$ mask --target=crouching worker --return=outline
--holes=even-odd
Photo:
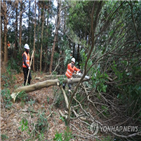
[[[67,70],[65,74],[69,80],[70,79],[72,78],[72,74],[75,72],[73,71],[80,72],[80,69],[79,69],[74,66],[75,62],[75,58],[72,58],[71,61],[72,62],[67,65]],[[69,90],[69,92],[71,88],[71,84],[68,84]],[[67,84],[63,83],[63,89],[65,89],[65,85]]]
[[[24,80],[24,86],[26,84],[26,80],[27,78],[28,72],[30,69],[30,58],[29,49],[30,49],[28,44],[26,44],[24,45],[25,51],[22,55],[23,61],[23,66]],[[31,71],[29,74],[28,80],[28,84],[30,84],[31,78]]]

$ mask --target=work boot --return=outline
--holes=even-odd
[[[63,88],[65,91],[65,84],[63,82]]]

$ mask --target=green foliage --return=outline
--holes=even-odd
[[[7,140],[8,139],[7,135],[3,134],[1,134],[1,137],[2,141]]]
[[[103,110],[103,114],[106,116],[110,115],[109,114],[108,111],[108,107],[103,105],[102,105],[101,109]]]
[[[58,78],[59,80],[59,84],[62,85],[65,78],[65,76],[62,76]]]
[[[22,133],[23,131],[27,131],[30,136],[30,132],[28,124],[28,120],[25,118],[23,118],[20,123],[21,125],[20,130],[21,128]]]
[[[64,117],[60,116],[60,118],[64,123],[65,121],[65,125],[67,125],[67,121]]]
[[[2,97],[4,106],[6,106],[4,107],[8,109],[11,108],[12,104],[11,100],[12,102],[12,100],[11,96],[10,91],[9,89],[3,89],[1,92]]]
[[[48,122],[46,116],[44,112],[40,113],[39,112],[37,116],[39,117],[35,126],[35,129],[40,132],[43,133],[47,131],[48,126]]]
[[[8,75],[2,75],[2,77],[1,75],[2,79],[5,83],[3,86],[6,88],[8,88],[10,84],[10,77],[9,79]]]
[[[33,140],[38,139],[38,141],[40,141],[45,140],[44,133],[47,131],[48,125],[47,119],[45,114],[44,112],[42,113],[38,113],[37,116],[38,118],[37,123],[34,123],[30,125],[29,123],[27,119],[25,117],[21,119],[23,120],[20,121],[20,126],[21,124],[20,128],[22,132],[27,132],[27,134],[31,137],[27,140]],[[33,128],[32,132],[30,129],[31,128]],[[30,128],[28,127],[30,126]]]
[[[58,95],[55,103],[55,106],[59,108],[61,105],[61,103],[63,103],[64,98],[62,94],[60,93],[56,94]]]
[[[30,99],[28,102],[28,103],[32,108],[33,106],[33,105],[35,102],[35,100]]]
[[[80,64],[82,68],[84,68],[86,59],[87,59],[87,54],[86,54],[84,49],[83,48],[80,52],[81,58],[82,60]]]
[[[65,131],[63,132],[65,133],[60,133],[56,132],[54,139],[56,141],[69,141],[73,138],[72,133],[69,128],[68,126]]]
[[[48,105],[50,100],[50,99],[47,95],[47,99]]]
[[[112,136],[108,135],[106,136],[101,136],[101,141],[110,141],[114,140]],[[96,139],[96,141],[99,141],[99,139]]]
[[[51,75],[57,75],[57,72],[55,71],[51,73],[53,74]]]
[[[65,65],[69,64],[67,63],[70,62],[71,58],[70,53],[71,55],[71,51],[68,49],[66,49],[65,52],[65,56],[64,65]]]
[[[105,82],[107,79],[108,75],[105,73],[101,73],[98,67],[96,71],[95,69],[95,73],[94,73],[91,78],[92,80],[92,84],[94,88],[95,88],[100,92],[106,92],[107,84],[106,86]]]
[[[19,57],[19,55],[17,55],[17,60],[13,59],[15,58],[10,58],[9,62],[8,60],[8,65],[7,70],[9,74],[11,74],[10,70],[12,69],[17,71],[18,74],[19,72],[20,74],[21,70],[22,62],[19,62],[19,60],[22,60],[22,56]],[[21,65],[18,65],[17,62],[20,63],[21,63]]]
[[[58,109],[61,105],[61,104],[65,104],[64,101],[64,97],[61,91],[57,91],[59,90],[55,88],[53,88],[55,99],[55,105]]]
[[[18,100],[20,100],[24,102],[25,101],[29,98],[28,97],[27,93],[26,93],[23,91],[19,92],[19,93],[16,98]]]
[[[16,79],[16,78],[17,77],[13,76],[13,72],[7,67],[7,72],[1,75],[2,79],[2,81],[4,81],[5,82],[3,86],[6,88],[8,88],[13,84]]]
[[[56,132],[54,140],[59,141],[63,141],[62,137],[62,133],[60,133]]]

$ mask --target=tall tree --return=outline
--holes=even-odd
[[[35,13],[34,26],[34,38],[33,49],[35,52],[35,45],[36,33],[36,0],[35,1]],[[35,57],[33,55],[33,71],[35,71]]]
[[[56,19],[57,22],[55,32],[53,45],[52,49],[51,58],[49,71],[50,75],[52,71],[53,60],[55,48],[56,43],[58,34],[58,30],[60,25],[60,20],[61,6],[61,0],[58,0],[58,6],[57,10],[58,8],[57,12],[58,10],[57,15],[57,21]]]
[[[20,0],[20,21],[19,34],[19,46],[21,50],[21,46],[22,36],[22,22],[23,8],[23,2],[24,1]]]
[[[31,16],[31,0],[29,0],[29,1],[28,5],[29,3],[28,7],[29,6],[28,19],[28,43],[30,47],[31,44],[31,31],[30,33],[31,29],[31,22],[30,24]]]
[[[48,62],[47,64],[48,60],[48,42],[49,38],[48,40],[49,30],[49,17],[50,11],[49,13],[50,9],[51,8],[49,8],[51,4],[50,3],[52,2],[49,1],[48,5],[48,9],[46,11],[47,14],[46,19],[46,29],[47,27],[46,32],[46,39],[47,39],[45,51],[45,62],[44,71],[48,70],[47,69],[47,66]]]
[[[18,36],[18,10],[19,0],[15,0],[15,5],[16,15],[15,28],[15,45],[14,56],[16,56],[16,53],[18,49],[18,40],[17,42]]]
[[[42,70],[42,54],[43,44],[43,40],[44,26],[44,2],[40,2],[42,8],[41,9],[41,20],[42,24],[41,31],[41,43],[40,56],[40,73]]]
[[[2,67],[2,14],[3,16],[2,11],[2,0],[0,0],[0,70]]]
[[[38,32],[37,37],[37,46],[38,50],[36,50],[36,55],[38,51],[38,56],[37,54],[36,59],[39,59],[40,55],[40,49],[39,51],[40,45],[40,34],[39,36],[40,32],[40,17],[41,13],[40,15],[41,12],[39,4],[39,1],[38,4],[38,13],[37,26],[37,34]],[[40,66],[39,62],[36,66],[36,69],[39,70]]]
[[[5,1],[4,0],[2,4],[2,8],[4,19],[4,64],[7,65],[8,57],[7,43],[7,26],[8,22],[7,15],[7,5]]]

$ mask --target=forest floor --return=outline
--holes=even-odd
[[[60,89],[56,86],[55,87],[43,88],[44,89],[34,91],[27,94],[26,100],[21,99],[11,103],[13,104],[8,108],[6,106],[7,103],[4,100],[4,98],[1,99],[1,118],[0,116],[1,122],[1,132],[2,138],[8,141],[19,141],[28,139],[32,136],[32,140],[37,140],[41,139],[42,140],[52,141],[57,133],[57,132],[60,133],[64,134],[67,128],[59,113],[59,110],[64,111],[65,111],[65,102],[62,96],[57,98],[56,98],[59,93],[61,94],[61,93]],[[9,77],[10,73],[7,77],[5,73],[2,73],[1,88],[2,90],[6,89],[10,89],[10,95],[15,88],[23,85],[23,73],[16,74]],[[39,80],[35,80],[35,76],[42,77],[46,74],[42,73],[32,73],[32,79],[31,84],[35,84],[33,83],[39,82]],[[47,128],[47,129],[41,137],[41,135],[36,139],[33,137],[35,132],[34,133],[35,129],[37,131],[35,136],[37,137],[37,133],[42,129],[39,128]],[[21,120],[22,122],[24,118],[25,120],[23,121],[28,121],[28,123],[21,124]],[[73,137],[72,141],[76,141],[80,139],[74,138]]]

